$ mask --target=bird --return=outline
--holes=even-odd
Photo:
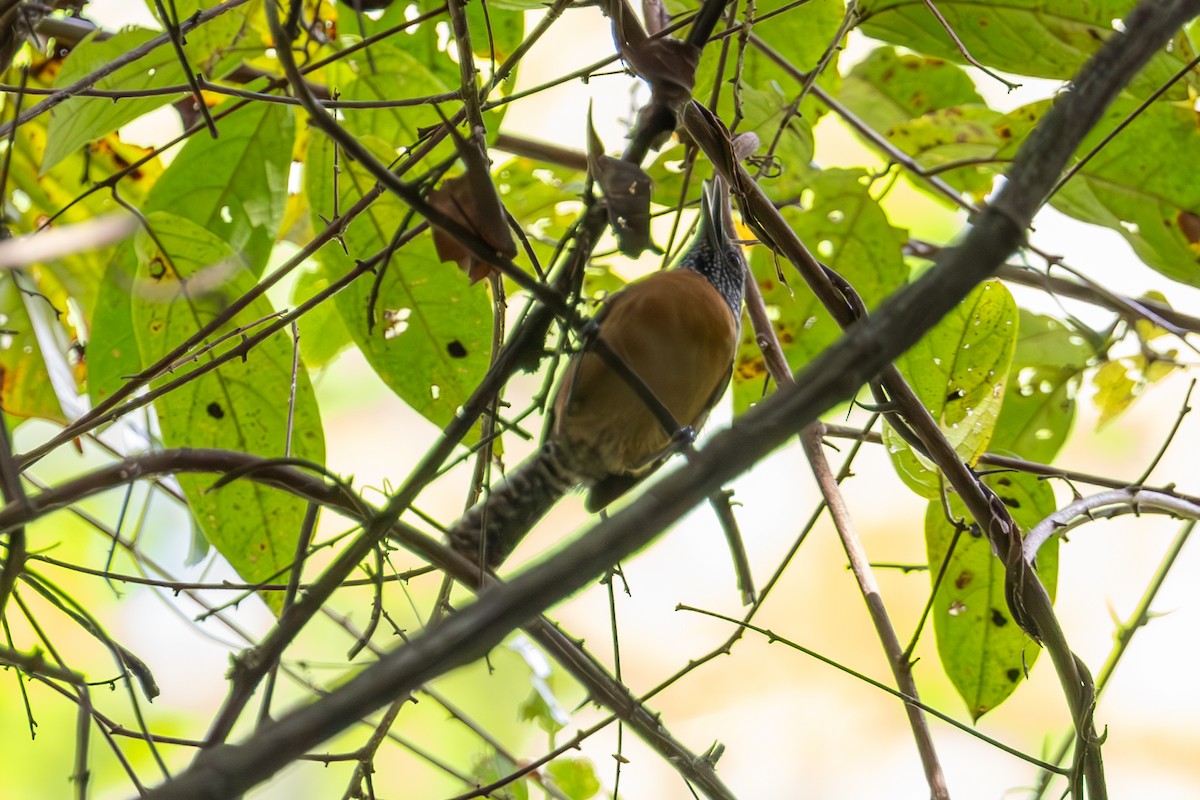
[[[549,409],[541,447],[471,508],[447,533],[452,549],[490,570],[498,568],[535,524],[563,495],[580,486],[589,492],[584,506],[591,512],[599,512],[654,471],[702,426],[729,383],[739,339],[746,263],[733,226],[728,186],[720,176],[704,183],[697,234],[673,267],[632,282],[605,300],[594,318],[595,334],[569,361]],[[661,419],[626,379],[597,352],[596,339],[601,340],[642,382],[681,429],[669,433]]]

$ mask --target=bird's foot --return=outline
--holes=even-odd
[[[684,426],[676,430],[671,439],[668,447],[671,452],[677,452],[689,447],[695,442],[697,434],[696,430],[691,426]]]

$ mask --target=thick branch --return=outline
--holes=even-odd
[[[1072,152],[1123,84],[1200,6],[1195,0],[1160,0],[1143,4],[1125,22],[1127,34],[1117,34],[1085,68],[1073,90],[1063,94],[1018,154],[1005,189],[956,249],[947,252],[925,276],[887,301],[872,318],[859,323],[797,376],[796,387],[782,388],[716,436],[684,467],[654,483],[638,499],[541,564],[522,572],[509,584],[487,589],[476,603],[392,653],[317,703],[292,712],[240,745],[219,749],[153,793],[154,797],[225,797],[235,795],[274,773],[307,749],[416,685],[481,656],[529,618],[587,584],[615,561],[629,556],[731,478],[743,472],[834,403],[850,398],[859,386],[879,373],[996,269],[1022,241],[1024,231]],[[1026,612],[1037,625],[1066,684],[1077,727],[1085,737],[1092,735],[1088,701],[1090,682],[1064,641],[1043,588],[1035,579],[1017,585]],[[1093,792],[1104,793],[1097,756],[1090,774]],[[986,522],[995,512],[976,503],[970,510]],[[1002,555],[1010,555],[1012,540],[1001,537]]]

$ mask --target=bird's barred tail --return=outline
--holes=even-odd
[[[580,477],[564,463],[560,449],[553,441],[547,441],[537,453],[508,474],[503,482],[472,508],[447,533],[451,547],[472,561],[493,569],[503,562],[532,528],[562,496],[581,482]]]

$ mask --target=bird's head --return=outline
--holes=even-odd
[[[691,245],[677,264],[677,268],[693,270],[705,277],[727,302],[736,318],[740,318],[746,270],[746,263],[741,247],[737,244],[727,183],[719,176],[704,183],[698,229]]]

